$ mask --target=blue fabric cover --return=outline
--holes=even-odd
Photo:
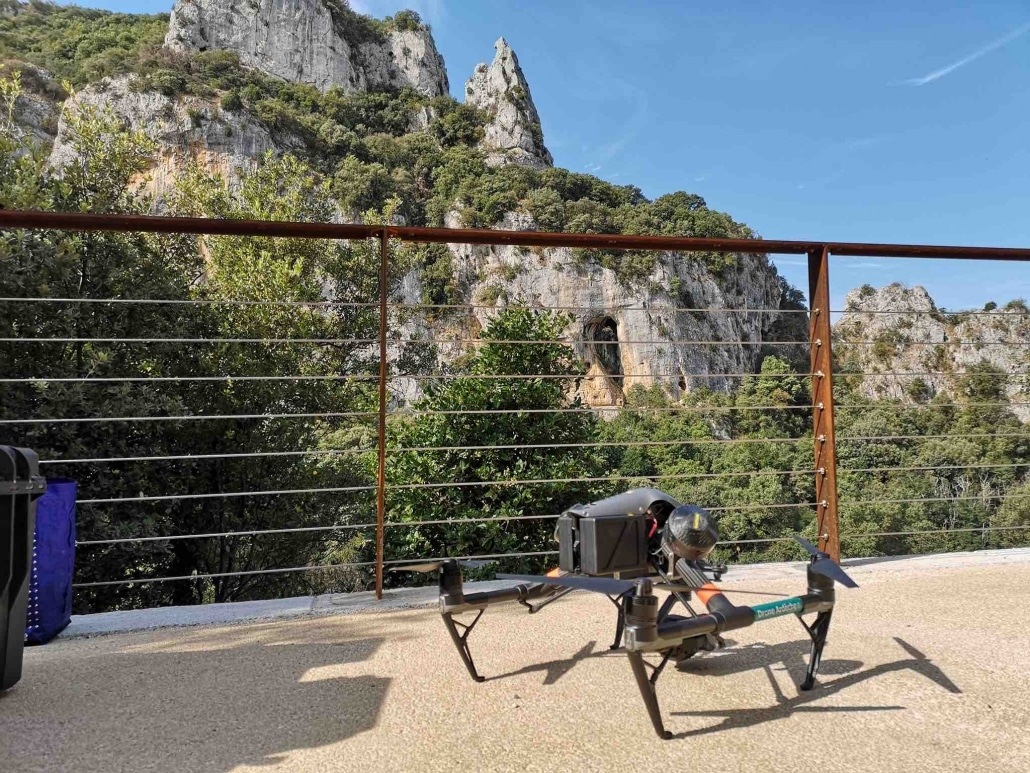
[[[70,623],[72,604],[72,590],[76,537],[75,519],[76,511],[77,483],[73,480],[56,478],[47,480],[47,492],[36,502],[36,521],[27,618],[26,641],[31,644],[45,644],[55,637]]]

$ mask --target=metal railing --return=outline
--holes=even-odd
[[[367,385],[356,405],[333,405],[344,410],[292,410],[283,396],[264,410],[236,413],[141,413],[114,415],[1,415],[0,429],[11,440],[30,430],[44,441],[43,469],[67,473],[87,467],[95,473],[78,502],[83,508],[180,507],[204,501],[272,500],[288,497],[346,500],[345,522],[221,528],[217,517],[198,533],[176,532],[171,521],[154,533],[124,532],[117,518],[96,517],[78,544],[82,548],[115,551],[125,547],[266,538],[312,538],[355,533],[375,548],[365,560],[330,560],[277,567],[224,564],[218,570],[84,579],[76,584],[82,590],[316,572],[373,571],[376,596],[382,598],[386,570],[420,559],[388,555],[388,533],[417,533],[429,527],[546,524],[559,512],[485,512],[481,517],[397,518],[388,499],[394,492],[445,492],[449,490],[578,486],[682,485],[693,482],[813,479],[811,493],[784,501],[699,502],[711,511],[731,515],[780,511],[809,512],[820,547],[839,558],[842,540],[1020,532],[1025,525],[940,521],[944,528],[910,529],[872,528],[854,513],[856,508],[1018,501],[1022,493],[967,486],[953,495],[848,497],[838,495],[840,484],[861,475],[896,476],[915,473],[1007,474],[1006,482],[1022,481],[1030,461],[972,458],[961,464],[839,464],[838,454],[856,444],[1029,439],[1015,424],[1008,431],[837,433],[839,418],[871,410],[851,384],[858,380],[940,378],[943,370],[875,369],[836,360],[831,315],[850,312],[830,310],[829,264],[831,256],[1029,260],[1030,250],[444,229],[2,211],[0,228],[377,241],[379,248],[378,297],[351,301],[89,297],[0,297],[0,309],[29,305],[42,311],[66,307],[274,307],[321,313],[342,308],[370,312],[378,319],[375,334],[261,337],[237,331],[223,335],[141,336],[54,334],[0,336],[0,347],[73,346],[158,347],[170,361],[174,347],[354,347],[370,354],[361,373],[325,373],[111,374],[0,373],[0,384],[19,389],[49,389],[54,384],[87,389],[130,389],[153,386],[237,388],[247,384]],[[793,340],[678,339],[654,336],[616,340],[619,345],[684,350],[721,347],[748,351],[739,361],[755,366],[704,372],[669,371],[628,373],[595,370],[573,377],[560,373],[391,372],[391,351],[400,344],[481,347],[567,346],[588,354],[595,342],[583,336],[490,340],[460,333],[429,342],[394,335],[397,312],[497,313],[497,304],[436,304],[400,301],[390,293],[391,245],[396,242],[749,254],[806,254],[810,279],[808,308],[697,307],[670,301],[667,305],[549,305],[542,310],[624,318],[631,314],[735,315],[779,320],[795,314],[808,333]],[[804,416],[809,431],[795,436],[721,436],[577,441],[391,445],[392,419],[510,417],[531,421],[564,416],[762,417],[774,414]],[[390,462],[398,457],[516,452],[690,451],[763,446],[810,447],[787,468],[712,469],[485,479],[391,481]],[[809,381],[810,399],[805,404],[775,403],[572,404],[545,408],[396,408],[390,402],[399,381],[413,382],[420,389],[452,383],[574,382],[600,384],[625,398],[634,382],[688,391],[713,385],[724,393],[756,379]],[[319,422],[323,439],[337,430],[366,426],[360,441],[337,447],[270,448],[193,453],[188,449],[123,452],[98,447],[88,454],[62,451],[81,426],[113,424],[135,433],[136,450],[154,425],[235,427],[254,422],[287,426],[296,421]],[[309,467],[341,456],[367,462],[366,478],[351,485],[265,486],[196,491],[201,482],[175,477],[184,490],[130,492],[94,471],[132,465],[305,462]],[[998,408],[997,400],[956,400],[953,396],[937,401],[896,401],[892,411],[916,413]],[[807,365],[787,372],[757,372],[758,352],[764,347],[808,350]],[[911,347],[1023,347],[1030,341],[910,341]],[[545,560],[554,550],[474,552],[469,558]],[[741,526],[725,546],[776,546],[790,537],[756,537]],[[881,340],[848,340],[851,349],[883,349]],[[985,376],[1000,381],[1026,375],[1029,370]],[[1010,399],[1009,410],[1030,404]],[[835,382],[849,393],[841,400]]]

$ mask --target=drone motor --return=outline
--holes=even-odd
[[[710,554],[718,542],[719,536],[711,516],[698,506],[686,504],[675,508],[669,516],[664,527],[662,540],[664,549],[689,562],[702,560]]]

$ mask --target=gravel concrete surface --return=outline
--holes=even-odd
[[[775,619],[726,636],[732,647],[669,667],[657,685],[665,721],[677,738],[661,742],[650,726],[624,654],[608,652],[616,611],[604,597],[575,592],[532,617],[515,604],[489,610],[472,636],[471,646],[487,682],[475,685],[468,677],[436,612],[422,608],[321,615],[218,627],[195,627],[66,639],[26,651],[24,680],[0,698],[0,772],[37,771],[506,771],[793,771],[817,769],[824,771],[1030,771],[1030,552],[851,563],[859,590],[841,590],[817,688],[807,694],[797,691],[807,655],[807,639],[794,617]],[[728,573],[724,587],[794,594],[804,590],[798,567]],[[773,597],[730,595],[738,603],[757,603]]]

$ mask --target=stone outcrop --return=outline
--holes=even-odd
[[[142,130],[157,143],[155,164],[149,172],[145,191],[154,196],[159,210],[162,197],[170,190],[178,176],[193,161],[210,173],[219,174],[231,183],[239,179],[239,171],[253,168],[259,158],[269,151],[281,152],[300,149],[303,145],[299,139],[278,132],[274,137],[264,125],[245,112],[225,111],[217,100],[188,96],[171,98],[154,91],[137,91],[132,88],[133,76],[117,76],[86,87],[65,103],[64,111],[77,111],[87,106],[100,111],[109,111],[134,130]],[[73,151],[69,145],[66,112],[62,114],[50,159],[52,165],[59,167],[67,163]]]
[[[775,327],[778,340],[804,341],[808,335],[806,314],[780,314],[768,311],[785,308],[784,286],[765,255],[741,255],[734,273],[740,281],[721,281],[692,256],[678,253],[661,254],[650,276],[629,286],[611,270],[594,264],[577,266],[570,249],[536,249],[507,246],[452,245],[453,264],[466,302],[474,306],[466,317],[434,320],[431,325],[408,325],[405,335],[437,344],[440,363],[452,362],[467,351],[460,345],[442,342],[473,338],[501,308],[509,304],[523,304],[543,309],[573,309],[565,337],[589,368],[577,391],[584,402],[595,407],[620,406],[631,386],[659,387],[674,400],[699,387],[728,392],[740,385],[740,379],[721,375],[756,372],[765,353],[761,344]],[[527,213],[510,213],[498,227],[507,230],[534,230],[535,224]],[[402,287],[407,303],[418,303],[420,289],[417,277],[408,277]],[[418,396],[418,384],[396,383],[397,391],[406,401]],[[775,351],[778,356],[807,358],[807,346],[794,351]],[[447,227],[462,227],[456,213],[450,214]],[[700,342],[722,341],[717,347]],[[748,308],[762,311],[739,313]]]
[[[182,51],[228,50],[237,53],[242,63],[288,81],[309,84],[322,91],[337,87],[347,93],[389,87],[411,87],[431,97],[448,94],[449,86],[444,64],[428,29],[381,31],[367,20],[345,11],[333,0],[176,0],[164,44],[169,48]]]
[[[503,37],[495,43],[496,55],[490,66],[480,63],[465,87],[465,103],[487,112],[489,119],[482,145],[488,153],[488,162],[494,164],[511,163],[540,168],[553,165],[553,158],[545,146],[540,120],[527,83],[514,52]]]
[[[55,101],[59,88],[51,73],[46,70],[27,63],[18,62],[14,67],[22,84],[22,90],[15,102],[12,117],[15,130],[25,137],[29,137],[36,143],[49,146],[54,140],[57,130],[59,118],[59,109]]]
[[[834,326],[834,355],[840,369],[869,375],[853,378],[859,391],[870,398],[886,398],[914,402],[924,402],[939,394],[959,400],[965,397],[961,381],[971,367],[986,364],[1007,373],[1024,373],[1030,370],[1030,317],[1025,306],[1018,302],[986,312],[945,313],[940,310],[922,286],[909,288],[896,283],[877,289],[867,286],[852,290],[845,298],[845,312]],[[997,379],[1013,404],[1013,411],[1024,421],[1030,418],[1022,378]]]

